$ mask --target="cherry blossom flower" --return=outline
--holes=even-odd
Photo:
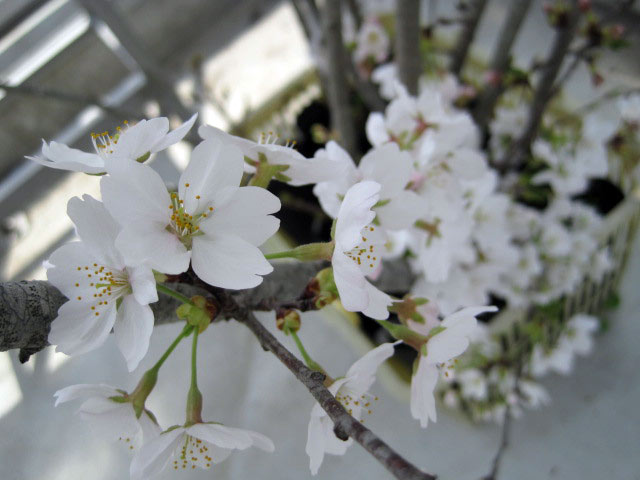
[[[469,368],[471,369],[466,369],[456,375],[456,381],[458,381],[461,386],[461,392],[463,397],[481,401],[486,400],[488,395],[488,384],[485,376],[479,369]]]
[[[222,462],[236,449],[241,450],[254,446],[268,452],[273,452],[275,448],[273,442],[265,436],[256,432],[227,426],[217,423],[210,422],[206,423],[197,423],[184,427],[179,426],[168,429],[149,442],[146,442],[133,458],[130,468],[130,475],[132,480],[142,480],[151,478],[161,472],[169,465],[174,469],[193,469],[197,467],[208,470],[212,465]]]
[[[597,318],[586,314],[575,314],[567,323],[565,332],[561,335],[556,344],[552,349],[546,349],[539,344],[535,346],[531,357],[530,366],[531,374],[535,377],[539,377],[551,370],[566,376],[572,371],[575,355],[587,355],[592,351],[593,345],[593,335],[598,329],[600,324]]]
[[[623,120],[627,122],[638,124],[640,123],[640,94],[636,94],[638,93],[620,97],[617,101],[617,107]]]
[[[165,117],[160,117],[147,120],[142,120],[131,127],[125,120],[124,127],[117,127],[116,132],[112,134],[105,132],[91,135],[95,153],[88,153],[77,149],[71,148],[64,144],[52,141],[48,144],[43,140],[42,157],[26,157],[50,168],[95,174],[104,173],[111,159],[123,159],[143,161],[150,155],[159,152],[180,141],[188,132],[195,122],[198,114],[194,114],[190,119],[174,130],[169,133],[169,120]]]
[[[375,214],[371,209],[379,201],[380,184],[370,181],[364,181],[354,185],[347,191],[337,216],[335,232],[335,246],[331,260],[335,282],[343,307],[349,311],[360,311],[373,319],[386,319],[389,314],[387,308],[391,303],[391,298],[371,284],[366,278],[367,275],[372,275],[381,264],[381,249],[385,242],[384,235],[378,227],[372,224]]]
[[[411,386],[411,398],[410,407],[413,418],[419,420],[422,427],[427,427],[429,420],[435,422],[437,418],[435,406],[435,398],[433,393],[440,374],[440,370],[444,368],[452,368],[448,362],[463,353],[469,345],[469,337],[473,336],[477,322],[475,317],[481,313],[498,311],[496,307],[491,306],[485,307],[469,307],[458,311],[444,318],[440,324],[429,332],[429,338],[423,346],[415,363]]]
[[[269,214],[279,211],[280,201],[273,194],[260,187],[239,187],[243,169],[242,153],[235,147],[217,140],[202,141],[193,151],[191,161],[180,178],[178,192],[169,193],[159,174],[147,166],[131,162],[115,162],[108,166],[109,175],[101,179],[101,188],[105,206],[123,227],[115,242],[129,265],[149,264],[154,269],[166,274],[178,274],[187,270],[190,262],[196,274],[205,282],[222,288],[241,289],[254,287],[262,282],[262,276],[274,270],[258,247],[277,231],[280,221]]]
[[[333,179],[318,183],[314,188],[314,193],[318,198],[322,207],[331,217],[336,218],[341,205],[341,200],[351,185],[364,180],[371,180],[380,184],[380,203],[373,207],[380,225],[385,229],[398,230],[410,227],[425,212],[425,203],[415,192],[405,189],[411,179],[413,170],[412,159],[409,153],[401,151],[396,143],[389,143],[373,149],[363,156],[358,167],[346,151],[335,142],[329,141],[325,148],[318,151],[313,159],[333,164]]]
[[[198,131],[200,136],[205,140],[216,139],[226,144],[234,145],[241,151],[243,156],[251,162],[244,161],[244,170],[249,173],[255,173],[257,164],[264,160],[269,165],[275,166],[279,165],[289,167],[282,171],[282,176],[287,178],[287,183],[297,186],[320,182],[331,178],[335,173],[330,162],[316,159],[308,159],[293,148],[295,144],[281,145],[277,143],[278,137],[272,134],[266,135],[261,135],[259,143],[250,140],[229,134],[210,125],[202,125]]]
[[[127,362],[128,369],[132,372],[146,353],[154,322],[153,314],[148,304],[158,300],[153,272],[148,266],[142,265],[134,267],[127,266],[120,252],[116,249],[115,244],[120,228],[101,203],[88,195],[84,195],[82,200],[76,196],[68,202],[67,213],[74,223],[81,242],[72,242],[61,247],[52,254],[48,262],[47,277],[69,300],[59,308],[57,317],[52,323],[48,341],[57,346],[56,350],[71,355],[85,353],[102,345],[113,328],[117,344]]]
[[[518,382],[518,386],[522,399],[523,404],[527,407],[533,409],[537,409],[543,406],[548,405],[551,401],[550,397],[546,389],[539,383],[529,380],[522,380]]]
[[[380,365],[394,353],[394,346],[401,342],[385,343],[371,350],[352,365],[347,372],[345,376],[337,379],[327,388],[353,417],[360,421],[365,412],[370,414],[372,410],[371,402],[377,400],[377,396],[372,398],[368,392],[375,381],[376,372]],[[317,402],[312,409],[307,438],[306,451],[310,459],[310,469],[312,474],[316,475],[326,453],[334,455],[344,455],[347,449],[354,441],[350,438],[346,441],[339,440],[333,432],[333,422]]]
[[[144,443],[148,442],[160,434],[160,428],[150,411],[143,410],[139,418],[136,417],[132,403],[125,399],[124,392],[108,385],[102,384],[79,384],[66,387],[53,394],[56,398],[55,407],[60,404],[79,399],[84,400],[78,412],[82,420],[87,422],[94,431],[99,435],[114,441],[119,440],[126,444],[130,450],[137,449]]]
[[[354,61],[358,64],[366,61],[370,59],[378,63],[384,61],[387,57],[389,53],[390,43],[389,38],[385,30],[378,20],[374,18],[368,18],[362,25],[357,36],[357,46],[353,53]]]

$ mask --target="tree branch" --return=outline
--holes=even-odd
[[[481,480],[496,480],[499,469],[504,452],[508,445],[509,441],[509,437],[511,420],[510,409],[508,403],[506,407],[504,421],[502,427],[500,444],[493,460],[491,471]]]
[[[537,133],[545,110],[554,93],[554,84],[562,65],[564,59],[569,49],[580,19],[580,8],[577,0],[572,0],[570,9],[564,22],[557,26],[558,30],[555,37],[551,52],[542,69],[542,76],[539,81],[529,111],[528,119],[524,130],[519,139],[515,141],[499,165],[502,169],[511,164],[517,166],[522,164],[531,144]]]
[[[346,76],[347,64],[347,59],[342,36],[341,0],[326,0],[323,10],[323,26],[324,40],[326,44],[328,80],[328,100],[330,108],[332,129],[337,132],[339,141],[345,149],[355,158],[357,154],[356,135],[351,108],[350,91]]]
[[[422,67],[420,49],[420,0],[396,0],[396,40],[395,45],[396,61],[398,68],[398,74],[401,81],[405,86],[411,95],[417,95],[418,91],[418,81],[422,71]]]
[[[296,377],[308,390],[334,423],[334,432],[339,439],[346,440],[350,437],[359,443],[390,472],[398,479],[409,480],[436,480],[435,476],[422,472],[396,452],[370,430],[346,412],[344,408],[327,389],[323,383],[325,377],[322,373],[313,371],[308,368],[281,344],[255,317],[252,312],[239,307],[232,316],[249,328],[259,341],[262,347],[275,355]]]
[[[490,66],[490,70],[499,80],[498,82],[488,83],[479,98],[478,104],[473,113],[477,124],[484,130],[490,118],[492,117],[495,106],[502,91],[502,78],[510,62],[510,51],[522,23],[528,10],[531,0],[513,0],[503,24],[498,40],[496,48]]]
[[[234,318],[248,327],[254,334],[264,349],[273,353],[305,386],[333,421],[336,436],[345,441],[350,437],[359,443],[399,480],[436,480],[435,476],[422,472],[396,452],[346,411],[324,385],[325,376],[321,373],[310,370],[280,343],[254,316],[252,309],[267,304],[275,297],[294,298],[299,292],[318,271],[326,266],[326,262],[297,263],[289,262],[275,265],[274,272],[257,288],[247,291],[230,291],[202,284],[172,283],[173,288],[186,296],[199,295],[211,296],[219,309],[217,319]],[[67,300],[56,288],[43,281],[0,283],[0,351],[20,347],[20,359],[23,363],[34,353],[46,346],[51,322],[56,318],[58,309]],[[397,261],[388,264],[387,273],[377,280],[378,285],[393,287],[392,292],[410,288],[413,278],[406,263]],[[163,296],[160,301],[152,305],[157,324],[176,321],[175,309],[180,305],[176,299]],[[192,277],[191,271],[174,278],[181,281]]]
[[[20,360],[26,362],[30,356],[48,345],[47,340],[51,323],[57,316],[57,311],[67,300],[55,287],[43,281],[0,282],[0,351],[20,349]],[[252,310],[271,310],[299,298],[308,282],[314,277],[319,270],[328,266],[326,262],[282,262],[274,264],[274,271],[255,289],[228,292],[235,302],[244,308]],[[375,283],[380,288],[390,293],[403,294],[410,289],[414,278],[407,264],[401,261],[385,262],[383,273]],[[151,305],[154,312],[156,325],[177,321],[175,311],[179,304],[178,300],[161,296],[160,301]],[[186,274],[178,277],[172,287],[187,296],[200,295],[206,296],[213,291],[209,286],[202,284],[194,285],[193,279]]]
[[[488,0],[471,0],[467,14],[463,21],[463,27],[455,47],[451,55],[451,64],[450,69],[453,74],[459,77],[475,33],[480,18]]]

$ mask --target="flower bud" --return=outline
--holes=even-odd
[[[200,334],[204,331],[215,317],[217,313],[217,309],[214,303],[201,296],[193,296],[191,299],[194,304],[182,304],[176,311],[178,317],[185,320],[188,324],[198,328]]]
[[[426,319],[419,312],[417,307],[427,304],[428,300],[424,298],[413,298],[407,295],[400,301],[396,301],[389,307],[389,311],[396,313],[400,321],[405,325],[407,325],[408,321],[412,320],[417,323],[424,324]]]
[[[320,309],[336,300],[339,296],[337,288],[334,280],[332,268],[325,268],[319,272],[307,287],[307,292],[312,294],[316,308]]]
[[[276,313],[276,324],[277,328],[284,331],[287,335],[289,331],[297,332],[300,328],[301,324],[301,319],[299,314],[297,311],[289,309],[278,309]]]

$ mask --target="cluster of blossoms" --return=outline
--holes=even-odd
[[[408,257],[419,277],[411,291],[412,296],[427,298],[446,314],[466,305],[488,303],[493,296],[503,298],[509,307],[524,310],[553,304],[574,293],[588,279],[597,284],[615,266],[610,246],[598,243],[604,219],[595,209],[575,198],[586,193],[592,179],[617,177],[611,166],[623,164],[623,170],[617,174],[620,185],[636,185],[633,172],[637,175],[637,132],[639,95],[618,100],[619,120],[607,123],[601,112],[591,113],[566,127],[554,123],[533,143],[534,171],[500,176],[485,161],[502,159],[512,143],[522,131],[528,114],[528,104],[507,94],[490,126],[488,159],[479,145],[479,134],[469,115],[454,105],[470,93],[449,74],[421,78],[418,97],[409,96],[398,80],[395,65],[389,63],[374,70],[372,78],[379,83],[381,96],[391,100],[384,114],[372,113],[367,123],[367,136],[375,149],[395,142],[402,153],[410,154],[411,176],[405,187],[422,198],[411,213],[421,212],[410,228],[392,228],[386,254]],[[444,379],[441,396],[446,404],[465,410],[477,418],[502,420],[507,404],[512,415],[518,415],[520,405],[535,408],[548,402],[548,395],[535,381],[539,368],[526,369],[517,382],[512,368],[491,365],[504,355],[497,336],[480,324],[471,338],[473,346],[463,360]],[[522,201],[522,185],[544,192],[546,206],[532,206]],[[568,358],[566,343],[555,339],[543,349],[549,355],[558,348],[560,358]],[[572,335],[578,317],[562,327],[566,337]],[[537,343],[533,363],[539,358],[541,345]],[[317,190],[322,206],[330,213],[321,195]],[[612,156],[616,156],[623,161],[611,162]],[[553,118],[545,118],[545,123],[551,124]]]
[[[550,371],[568,374],[576,354],[588,354],[599,322],[593,316],[577,315],[546,332],[544,322],[526,322],[524,335],[539,339],[518,372],[503,363],[501,339],[475,318],[498,311],[491,303],[496,295],[512,308],[555,307],[588,277],[596,283],[614,266],[611,252],[596,241],[603,217],[575,198],[586,191],[592,179],[609,175],[611,154],[620,157],[621,175],[633,186],[639,179],[637,130],[640,123],[640,95],[619,101],[620,119],[617,124],[603,124],[600,115],[589,115],[568,129],[546,128],[532,146],[534,170],[501,176],[489,162],[505,155],[527,119],[526,105],[506,97],[489,129],[488,153],[481,146],[481,135],[470,114],[456,105],[476,92],[449,74],[421,78],[418,96],[411,96],[399,82],[394,64],[379,65],[388,58],[390,41],[380,19],[365,19],[355,38],[354,60],[362,72],[380,85],[381,96],[390,101],[384,112],[370,113],[365,130],[372,148],[360,158],[354,158],[333,139],[309,159],[269,134],[254,142],[204,124],[197,130],[202,140],[195,148],[175,190],[169,190],[158,173],[145,163],[151,156],[182,140],[196,122],[196,115],[171,132],[166,117],[119,126],[114,133],[91,134],[95,152],[86,153],[55,142],[43,143],[42,156],[31,159],[48,167],[100,176],[101,201],[87,195],[69,200],[67,211],[80,240],[58,248],[47,261],[48,280],[68,298],[51,327],[49,341],[70,356],[100,348],[111,331],[130,371],[135,370],[147,353],[154,324],[153,305],[161,292],[183,302],[176,315],[187,325],[131,393],[106,385],[74,385],[56,392],[56,404],[81,399],[80,415],[106,436],[123,441],[135,454],[130,467],[131,479],[149,479],[169,466],[175,469],[209,468],[236,451],[254,446],[271,453],[275,444],[263,434],[201,419],[203,397],[197,387],[196,356],[198,338],[216,316],[204,297],[187,298],[166,286],[182,275],[219,289],[239,290],[257,287],[273,270],[271,259],[325,260],[331,264],[306,285],[317,310],[338,299],[346,311],[359,312],[376,322],[396,340],[370,350],[340,377],[333,378],[308,355],[296,334],[301,324],[296,312],[276,312],[284,333],[293,336],[309,368],[324,373],[326,387],[354,418],[360,421],[376,399],[370,392],[380,366],[401,342],[416,351],[411,383],[410,414],[424,427],[437,420],[436,397],[449,406],[463,408],[477,418],[498,420],[548,403],[549,395],[535,380]],[[329,242],[305,244],[284,252],[265,254],[259,248],[280,229],[280,200],[267,189],[272,180],[294,187],[311,185],[321,207],[334,221]],[[180,341],[193,336],[192,373],[184,424],[163,429],[144,403],[156,384],[160,367]],[[325,454],[343,455],[352,442],[336,438],[330,416],[317,403],[311,410],[306,449],[312,474],[317,474]],[[406,259],[417,279],[404,298],[395,298],[375,286],[387,260]],[[544,196],[544,207],[522,203],[523,192]]]
[[[412,155],[394,142],[382,142],[356,164],[338,144],[332,141],[311,160],[263,136],[258,143],[235,137],[210,126],[200,126],[199,133],[203,140],[194,149],[176,190],[169,190],[160,176],[146,162],[151,155],[184,138],[196,117],[170,133],[166,117],[119,128],[115,134],[93,135],[96,153],[85,153],[57,143],[43,144],[41,165],[100,175],[101,201],[87,195],[69,200],[68,212],[80,240],[63,246],[53,253],[47,263],[48,280],[68,297],[52,325],[49,341],[65,354],[78,355],[101,347],[112,330],[130,372],[134,370],[147,353],[155,319],[150,305],[158,301],[158,292],[175,297],[183,303],[176,313],[187,325],[154,366],[144,374],[132,393],[106,385],[74,385],[56,392],[57,404],[82,398],[80,415],[108,437],[125,442],[135,452],[130,471],[132,480],[149,478],[166,468],[208,468],[226,458],[235,449],[254,447],[273,452],[274,444],[262,434],[202,420],[202,396],[197,386],[196,353],[198,337],[214,318],[203,297],[188,298],[169,288],[167,282],[185,272],[214,287],[233,290],[255,288],[273,269],[268,258],[327,259],[332,265],[315,278],[318,308],[338,298],[344,308],[380,321],[398,340],[373,349],[351,367],[344,377],[327,377],[326,387],[356,420],[371,410],[371,389],[378,366],[393,354],[395,345],[403,341],[417,350],[410,412],[424,426],[436,419],[434,388],[439,374],[451,369],[455,358],[467,348],[476,328],[476,315],[496,307],[470,307],[440,318],[437,311],[430,310],[427,319],[414,315],[398,324],[386,322],[390,310],[414,303],[424,305],[423,300],[395,299],[372,284],[382,269],[382,258],[391,254],[393,239],[415,227],[416,222],[439,222],[430,213]],[[280,200],[265,188],[274,179],[294,186],[313,184],[322,205],[335,220],[330,242],[304,245],[287,252],[266,255],[258,248],[279,229],[279,220],[272,215],[280,209]],[[186,422],[163,430],[145,404],[156,383],[160,367],[179,342],[193,335],[192,382],[188,395]],[[316,404],[311,413],[307,446],[311,471],[316,474],[325,453],[342,455],[350,444],[335,438],[330,417]],[[296,336],[297,327],[285,322],[285,333]],[[310,367],[327,373],[304,352]]]

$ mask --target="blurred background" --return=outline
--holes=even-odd
[[[46,279],[42,263],[58,246],[74,238],[73,226],[64,213],[69,197],[88,193],[99,198],[99,177],[44,168],[23,158],[38,153],[43,137],[91,151],[90,132],[110,131],[126,120],[169,114],[176,126],[191,112],[199,111],[199,121],[254,138],[264,125],[292,128],[299,112],[322,94],[314,78],[315,56],[293,4],[287,1],[121,0],[0,0],[0,259],[0,280]],[[638,478],[640,434],[637,406],[640,402],[639,351],[634,340],[640,333],[640,301],[636,293],[640,266],[637,244],[622,283],[620,307],[611,316],[611,330],[601,337],[593,356],[580,360],[572,377],[549,376],[543,382],[553,396],[552,406],[533,412],[515,423],[501,478],[541,479]],[[106,383],[129,388],[178,333],[177,324],[157,327],[146,360],[130,376],[112,340],[96,352],[71,359],[48,348],[21,365],[15,352],[0,352],[0,477],[4,479],[127,479],[129,459],[124,446],[108,444],[97,438],[73,415],[74,406],[53,407],[53,392],[72,383]],[[311,397],[272,357],[262,351],[244,326],[226,322],[209,330],[200,355],[206,415],[219,421],[265,433],[277,443],[274,456],[257,451],[239,452],[211,470],[180,473],[189,478],[255,478],[292,479],[311,478],[304,448]],[[498,444],[500,429],[497,425],[479,425],[441,409],[438,423],[423,431],[407,412],[407,388],[384,371],[376,390],[381,399],[366,424],[410,460],[441,478],[477,479],[487,472]],[[369,347],[332,312],[315,322],[312,313],[304,333],[310,352],[332,348],[326,368],[340,372]],[[640,88],[640,7],[630,7],[619,20],[628,31],[629,47],[600,59],[608,87]],[[164,369],[150,405],[164,426],[180,422],[185,400],[173,392],[187,391],[186,345],[181,345]],[[545,18],[541,1],[534,1],[514,46],[516,62],[525,64],[548,51],[553,36]],[[317,478],[389,478],[386,472],[356,444],[344,457],[327,457]],[[509,0],[489,0],[473,43],[473,54],[486,59],[504,19]],[[188,161],[191,145],[184,141],[157,155],[151,164],[168,183],[175,182]],[[587,74],[572,76],[567,101],[574,106],[590,102],[595,93]],[[422,22],[456,15],[456,1],[423,1]],[[603,12],[616,16],[623,1],[591,2]],[[392,10],[393,2],[362,2],[364,8]],[[443,36],[455,35],[457,26],[443,28]]]

